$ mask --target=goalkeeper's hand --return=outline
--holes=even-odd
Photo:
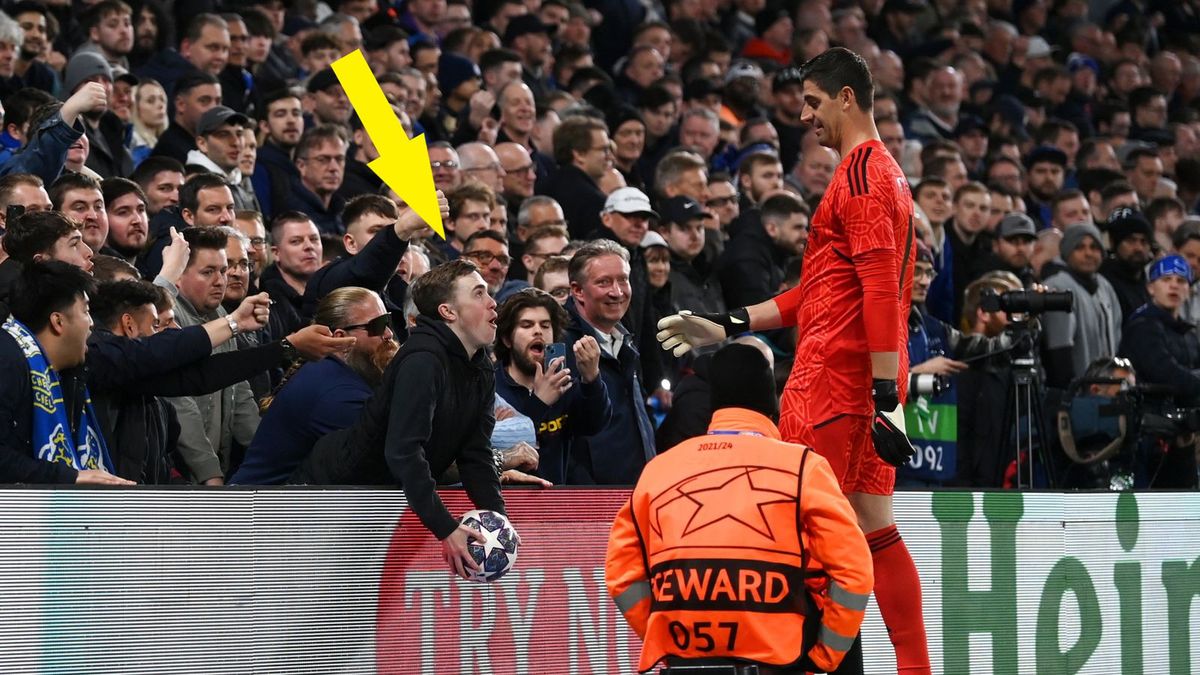
[[[899,402],[896,380],[874,379],[872,392],[875,408],[872,426],[872,439],[877,454],[886,462],[894,466],[899,467],[907,463],[917,451],[906,435],[903,411]]]
[[[656,336],[665,351],[670,351],[677,357],[681,357],[692,349],[718,343],[731,335],[750,330],[749,314],[746,308],[740,308],[727,314],[695,314],[688,310],[661,319],[658,324],[659,331]]]

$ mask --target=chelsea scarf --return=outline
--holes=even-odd
[[[114,469],[92,407],[90,396],[85,386],[83,391],[84,401],[83,412],[78,431],[72,436],[69,413],[64,402],[61,384],[56,371],[51,367],[35,337],[24,324],[11,317],[1,327],[14,338],[28,362],[33,396],[32,443],[39,459],[50,462],[60,462],[78,470],[97,469],[112,473]]]

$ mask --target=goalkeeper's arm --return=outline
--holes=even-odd
[[[658,323],[659,331],[656,336],[665,351],[670,351],[677,357],[682,356],[692,349],[717,343],[725,339],[745,332],[769,330],[781,327],[783,322],[780,308],[774,298],[752,306],[739,308],[724,314],[707,313],[698,315],[687,310],[661,319]],[[780,297],[792,293],[793,289],[784,293]]]

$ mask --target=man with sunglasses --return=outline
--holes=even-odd
[[[378,293],[364,288],[352,286],[338,289],[325,296],[317,307],[313,323],[329,327],[335,337],[353,337],[356,343],[347,350],[302,367],[287,379],[269,404],[240,467],[230,480],[232,484],[265,485],[283,484],[323,435],[351,426],[360,414],[364,403],[381,381],[383,372],[398,348],[391,327],[391,317]]]

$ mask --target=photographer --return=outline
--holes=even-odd
[[[1182,256],[1170,255],[1155,262],[1150,269],[1148,288],[1151,300],[1133,313],[1126,327],[1118,354],[1129,358],[1144,384],[1169,386],[1174,392],[1174,403],[1179,406],[1196,406],[1200,403],[1200,342],[1197,338],[1194,325],[1180,319],[1180,309],[1189,297],[1189,286],[1193,279],[1191,268]],[[1185,446],[1174,448],[1167,453],[1155,487],[1173,487],[1190,488],[1196,486],[1196,458],[1191,442]]]
[[[926,305],[929,289],[937,274],[932,251],[922,242],[918,241],[912,288],[912,306],[908,323],[909,331],[907,344],[910,366],[910,390],[913,394],[905,408],[908,435],[918,448],[917,454],[906,464],[898,469],[898,484],[913,486],[939,485],[952,479],[956,476],[958,430],[955,425],[956,415],[952,414],[957,406],[956,376],[969,368],[963,359],[971,359],[1006,347],[1009,339],[1002,334],[992,337],[981,334],[965,334],[928,313]]]
[[[1115,353],[1121,337],[1121,315],[1119,298],[1108,280],[1098,274],[1105,252],[1102,234],[1091,223],[1077,223],[1064,230],[1060,248],[1066,269],[1047,277],[1043,283],[1051,289],[1071,291],[1074,297],[1074,306],[1070,312],[1050,312],[1043,317],[1046,379],[1047,386],[1065,389],[1074,378],[1082,374],[1093,360]]]

